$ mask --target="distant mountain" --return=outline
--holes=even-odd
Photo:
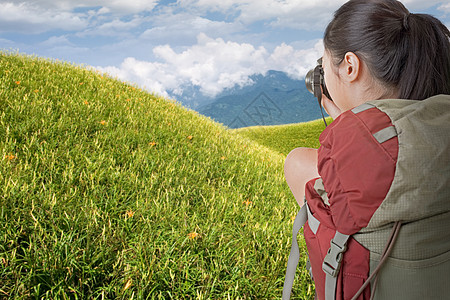
[[[260,125],[274,125],[303,122],[321,118],[320,108],[316,99],[307,91],[304,80],[296,80],[288,77],[286,73],[275,71],[270,71],[265,75],[255,75],[251,77],[254,84],[248,86],[242,87],[237,86],[231,89],[227,89],[214,99],[205,99],[193,97],[180,101],[185,105],[231,128],[236,128]],[[191,95],[196,94],[197,96],[201,93],[192,89],[188,91]],[[196,102],[192,99],[197,99]]]
[[[200,107],[214,102],[217,98],[222,96],[224,93],[219,94],[216,98],[212,98],[203,94],[198,86],[186,84],[178,86],[177,91],[173,90],[168,90],[169,98],[175,99],[180,102],[183,106],[191,109],[196,110]],[[233,88],[229,90],[234,90]]]

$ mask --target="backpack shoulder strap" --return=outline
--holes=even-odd
[[[292,235],[292,242],[290,254],[288,260],[287,267],[283,289],[282,299],[286,300],[290,299],[290,295],[291,293],[296,271],[297,266],[299,261],[300,255],[297,238],[298,233],[307,221],[310,227],[313,231],[317,231],[320,223],[312,214],[306,202],[305,203],[298,213],[294,221]]]
[[[293,228],[292,238],[292,242],[290,254],[288,260],[287,267],[283,289],[282,299],[286,300],[290,299],[290,295],[291,293],[296,270],[298,263],[300,255],[297,239],[297,236],[299,231],[307,221],[307,206],[305,203],[302,207],[298,213],[294,221]]]

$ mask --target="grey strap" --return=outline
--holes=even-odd
[[[306,206],[307,210],[307,218],[308,224],[311,230],[314,234],[316,234],[319,226],[320,225],[320,221],[315,218],[312,214],[310,210],[308,205],[307,204],[303,205]]]
[[[388,127],[383,129],[373,134],[373,135],[378,142],[381,143],[385,142],[398,135],[396,128],[394,126],[390,126]],[[365,111],[374,107],[376,107],[374,105],[367,103],[365,103],[352,109],[352,112],[356,114]]]
[[[309,209],[308,204],[305,202],[295,218],[294,222],[294,226],[292,228],[292,241],[291,252],[289,255],[288,264],[286,270],[286,275],[284,279],[283,294],[282,300],[288,300],[291,296],[292,287],[294,283],[295,273],[297,269],[298,262],[300,258],[300,249],[298,248],[297,235],[300,230],[307,221],[310,228],[316,234],[318,227],[319,229],[320,222],[314,217]]]
[[[322,178],[318,178],[315,182],[314,187],[315,190],[322,199],[325,204],[329,206],[330,206],[328,195],[325,189]]]
[[[385,142],[398,135],[396,128],[393,126],[389,126],[373,134],[374,138],[380,143],[381,143]]]
[[[356,114],[357,114],[364,111],[372,108],[375,107],[374,105],[366,103],[363,104],[358,106],[352,109],[352,112]]]
[[[294,221],[292,233],[292,242],[290,254],[288,260],[287,267],[283,289],[282,300],[289,300],[292,289],[297,266],[299,261],[300,255],[297,238],[298,233],[307,221],[309,226],[315,235],[317,231],[320,223],[312,214],[307,204],[305,203],[300,210]],[[325,300],[334,300],[336,295],[337,276],[339,273],[343,255],[347,248],[347,243],[349,236],[336,231],[335,237],[331,240],[329,249],[323,263],[322,268],[326,274],[325,287]]]
[[[292,235],[292,242],[290,254],[288,260],[287,267],[284,284],[283,291],[282,299],[285,300],[289,299],[292,289],[293,284],[295,277],[296,270],[300,256],[297,238],[298,233],[307,221],[310,228],[315,235],[321,222],[315,218],[312,214],[306,202],[301,208],[294,221]]]
[[[325,300],[334,300],[336,297],[337,275],[338,276],[343,257],[343,253],[347,250],[347,243],[349,236],[336,231],[334,238],[330,241],[330,247],[326,256],[325,256],[322,268],[326,275],[325,284]]]
[[[296,270],[300,256],[300,254],[297,239],[297,235],[299,231],[303,226],[306,223],[308,215],[307,210],[307,204],[305,203],[300,210],[297,215],[294,221],[293,227],[292,238],[292,244],[290,254],[288,260],[287,267],[283,289],[282,299],[286,300],[290,299],[290,295],[292,290]]]

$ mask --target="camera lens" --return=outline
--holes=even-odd
[[[311,93],[316,97],[321,97],[322,93],[329,99],[332,100],[331,96],[329,94],[324,80],[323,71],[321,64],[319,64],[313,69],[312,69],[306,74],[305,79],[305,83],[307,90]],[[317,92],[316,88],[318,88]]]
[[[305,84],[307,89],[310,93],[314,94],[314,69],[311,69],[306,75],[305,80]]]

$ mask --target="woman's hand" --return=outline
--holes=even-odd
[[[332,101],[329,99],[324,95],[322,95],[322,105],[330,117],[332,117],[333,120],[337,118],[342,112],[340,108]]]

